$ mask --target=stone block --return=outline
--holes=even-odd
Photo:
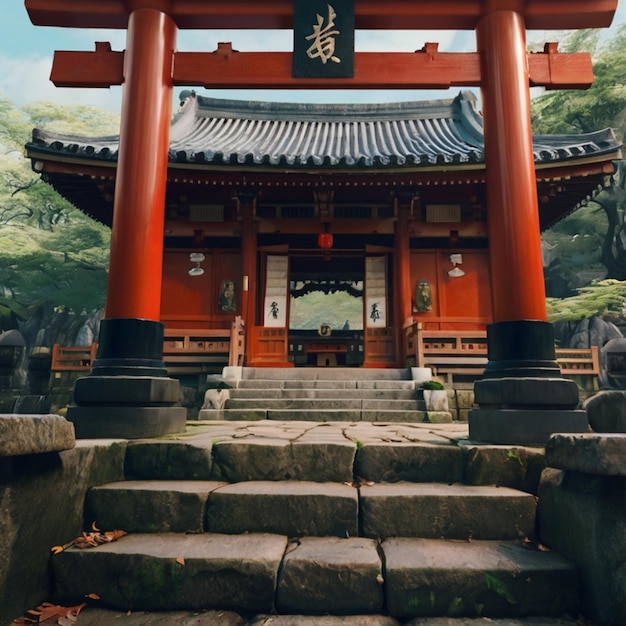
[[[126,474],[130,478],[152,479],[197,480],[208,480],[212,478],[212,465],[211,442],[207,445],[197,445],[193,443],[179,440],[165,441],[153,440],[149,441],[135,441],[129,442],[126,458],[125,467]]]
[[[626,476],[597,476],[549,468],[543,473],[539,493],[538,522],[541,542],[562,554],[575,563],[578,568],[581,581],[580,593],[583,614],[597,624],[626,624],[626,560],[626,534],[623,529],[626,518]]]
[[[476,403],[482,406],[498,406],[511,408],[515,407],[540,406],[547,408],[575,409],[579,403],[579,393],[578,388],[574,381],[563,378],[495,378],[476,381],[474,388]]]
[[[476,445],[465,442],[460,442],[460,446],[465,452],[465,481],[472,485],[492,485],[505,486],[535,494],[537,493],[541,473],[546,466],[546,460],[543,448],[515,446],[481,445]]]
[[[442,538],[459,540],[480,539],[516,539],[532,535],[535,522],[535,499],[532,495],[506,488],[468,486],[460,484],[420,483],[396,483],[389,485],[361,485],[360,493],[362,535],[373,538],[406,537]]]
[[[164,532],[200,532],[204,530],[204,519],[207,501],[211,492],[225,483],[214,481],[189,481],[185,480],[167,481],[144,480],[142,481],[124,481],[105,484],[91,488],[87,494],[85,506],[85,520],[97,522],[97,527],[108,530],[121,529],[129,533]]]
[[[546,457],[549,466],[556,468],[596,475],[619,476],[626,476],[626,434],[609,433],[605,434],[588,433],[588,434],[573,435],[561,434],[553,436],[546,445]]]
[[[117,541],[88,550],[69,549],[51,558],[57,598],[81,598],[90,593],[96,593],[105,604],[124,611],[191,609],[221,609],[245,612],[272,612],[279,567],[287,544],[287,537],[266,534],[226,535],[204,534],[138,534],[126,536]]]
[[[303,537],[290,546],[285,556],[278,583],[276,603],[278,612],[293,613],[352,615],[380,612],[383,606],[382,575],[382,565],[375,541],[361,538]]]
[[[269,433],[266,439],[237,439],[217,442],[213,448],[214,478],[231,482],[238,482],[250,480],[288,480],[292,479],[322,482],[331,481],[343,482],[352,480],[352,467],[356,446],[352,441],[329,441],[324,445],[303,438],[293,445],[289,439],[279,438],[273,439]]]
[[[69,406],[66,418],[74,424],[77,439],[112,438],[136,439],[143,438],[158,437],[169,434],[181,433],[185,431],[187,412],[185,407],[160,406]]]
[[[349,537],[358,535],[358,492],[353,486],[336,483],[320,483],[301,481],[249,481],[221,487],[210,494],[206,511],[206,528],[211,532],[237,533],[256,532],[267,532],[289,536],[326,536]]]
[[[366,443],[360,446],[356,454],[355,469],[356,476],[367,481],[382,482],[396,482],[400,481],[423,482],[457,482],[462,480],[463,474],[463,457],[461,449],[452,445],[447,446],[416,442],[381,443]]]
[[[386,607],[390,615],[399,619],[435,616],[489,618],[537,615],[559,617],[570,611],[575,613],[577,609],[577,572],[572,563],[552,552],[541,552],[527,549],[519,542],[484,541],[458,542],[424,539],[394,538],[383,541],[382,546],[386,565],[385,582]]]
[[[583,407],[587,412],[589,423],[591,427],[595,432],[606,433],[626,433],[626,392],[614,390],[601,391],[584,402]]]
[[[0,414],[0,457],[5,457],[55,452],[71,449],[75,446],[74,426],[63,417],[59,415],[50,414],[46,415]]]
[[[74,400],[77,404],[94,405],[149,406],[170,406],[180,401],[180,384],[177,379],[162,377],[136,376],[87,376],[78,379],[75,384],[74,391]]]
[[[582,410],[517,409],[486,409],[482,407],[478,409],[472,409],[469,413],[469,437],[471,441],[501,444],[530,445],[544,445],[554,433],[580,433],[589,431],[586,412]]]
[[[85,493],[91,486],[107,482],[123,480],[123,467],[126,442],[79,442],[75,448],[58,453],[0,458],[0,555],[0,624],[9,624],[11,620],[53,596],[49,569],[50,547],[71,541],[84,530],[83,519]]]

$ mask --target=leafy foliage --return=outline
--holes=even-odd
[[[88,218],[58,194],[30,169],[30,162],[23,157],[23,147],[35,125],[73,134],[115,133],[118,122],[94,107],[63,108],[53,104],[39,103],[20,109],[0,95],[0,269],[0,306],[0,330],[14,327],[26,308],[45,302],[79,311],[103,308],[105,301],[110,235],[108,228]]]
[[[626,302],[626,281],[619,281],[608,279],[578,289],[578,295],[563,299],[547,298],[548,317],[551,322],[572,321],[609,314],[619,318],[624,317]]]

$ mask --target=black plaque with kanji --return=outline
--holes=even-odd
[[[354,76],[354,0],[331,0],[331,2],[315,0],[294,0],[294,37],[293,78],[348,78]]]

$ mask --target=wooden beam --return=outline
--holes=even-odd
[[[527,0],[523,2],[480,0],[433,0],[429,1],[403,0],[355,0],[355,24],[357,29],[386,30],[424,30],[429,29],[474,30],[484,15],[503,8],[520,9],[527,29],[576,29],[609,27],[619,0]],[[293,29],[293,0],[147,0],[130,2],[126,0],[25,0],[25,6],[34,25],[86,28],[103,28],[126,29],[132,5],[154,8],[169,14],[179,29]]]
[[[321,89],[385,89],[448,88],[454,86],[479,86],[481,82],[479,53],[439,53],[436,44],[428,43],[422,50],[415,52],[355,53],[355,76],[351,78],[295,78],[291,76],[292,52],[236,52],[229,43],[221,43],[216,52],[174,52],[173,84],[179,86],[205,86],[210,88]],[[56,51],[50,80],[58,87],[104,87],[123,84],[123,52],[112,52],[109,44],[97,43],[95,52]],[[551,88],[588,88],[594,81],[590,54],[584,53],[563,54],[558,52],[556,44],[548,44],[543,52],[528,55],[530,85]]]

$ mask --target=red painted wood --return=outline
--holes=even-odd
[[[522,17],[513,11],[495,11],[484,18],[477,29],[478,48],[484,59],[482,88],[487,190],[487,212],[490,252],[494,321],[517,320],[546,320],[546,311],[537,195],[531,131],[525,32]]]
[[[479,86],[481,81],[480,58],[477,53],[441,53],[436,51],[436,44],[427,44],[427,50],[408,53],[355,53],[355,74],[353,78],[292,78],[292,54],[288,52],[237,52],[230,49],[230,44],[220,44],[217,52],[176,52],[174,58],[173,83],[178,86],[204,86],[212,88],[277,88],[300,89],[323,88],[367,89],[404,88],[448,88],[454,86]],[[57,87],[102,87],[123,84],[123,52],[106,51],[105,44],[97,44],[96,52],[57,51],[54,57],[51,79]],[[588,88],[593,81],[592,59],[588,53],[562,54],[553,47],[548,52],[529,54],[529,85],[551,88]]]
[[[394,233],[394,253],[393,258],[394,268],[394,289],[395,295],[393,299],[394,314],[394,326],[398,329],[402,329],[406,320],[412,316],[412,297],[411,272],[409,238],[409,208],[403,205],[398,211],[398,219],[395,224]],[[396,354],[403,356],[402,352],[404,348],[401,333],[396,333],[398,342],[396,346]]]
[[[176,39],[176,26],[166,14],[150,9],[139,9],[132,14],[129,24],[126,59],[126,82],[123,93],[120,141],[114,208],[106,313],[107,318],[138,318],[158,321],[160,317],[165,198],[172,99],[171,61]]]
[[[405,0],[355,0],[355,24],[357,29],[385,30],[406,29],[422,30],[429,29],[474,30],[484,14],[495,8],[515,8],[523,13],[526,29],[567,29],[600,28],[609,26],[617,7],[618,0],[518,0],[435,0],[427,1]],[[52,0],[25,0],[25,5],[33,24],[41,25],[86,28],[126,28],[130,8],[138,6],[151,7],[165,12],[168,4],[177,27],[183,29],[291,29],[293,25],[293,0],[230,0],[226,2],[214,0]]]

